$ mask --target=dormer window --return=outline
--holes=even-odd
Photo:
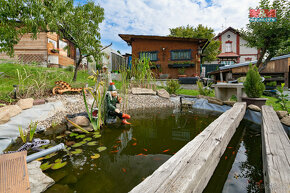
[[[232,52],[232,41],[226,41],[225,44],[225,52]]]

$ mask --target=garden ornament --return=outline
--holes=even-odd
[[[38,138],[36,138],[31,141],[33,142],[28,142],[21,146],[18,150],[14,151],[9,151],[6,153],[11,153],[23,151],[28,151],[30,149],[36,151],[41,151],[44,149],[40,149],[41,146],[49,144],[51,142],[48,140],[42,140]]]
[[[110,119],[116,119],[117,116],[121,119],[123,124],[132,124],[128,122],[127,123],[127,119],[130,119],[130,115],[123,113],[118,109],[117,110],[116,104],[121,102],[122,98],[118,96],[117,90],[113,82],[111,82],[109,88],[108,87],[108,92],[106,96],[106,104],[107,118]]]

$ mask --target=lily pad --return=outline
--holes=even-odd
[[[61,136],[57,136],[56,139],[60,139],[64,137],[63,135],[59,135]]]
[[[83,135],[80,135],[76,136],[76,139],[81,139],[86,137],[86,136],[82,134]]]
[[[103,146],[96,149],[99,150],[97,151],[101,152],[107,149],[107,148]]]
[[[73,153],[71,154],[77,155],[83,152],[83,150],[81,149],[76,149],[70,153]]]
[[[101,134],[99,133],[101,132],[97,131],[92,133],[95,135]]]
[[[87,142],[92,140],[92,138],[90,137],[85,138],[83,141],[86,141]]]
[[[92,159],[96,159],[100,157],[100,154],[93,154],[95,155],[91,156]]]
[[[61,162],[63,160],[59,158],[55,160],[55,163]]]
[[[95,138],[100,138],[102,136],[100,134],[96,134],[92,136]]]
[[[78,143],[83,144],[88,143],[85,141],[82,141]]]
[[[41,165],[40,166],[41,170],[44,171],[50,168],[51,168],[52,164],[49,164],[49,162],[47,162]]]
[[[63,167],[68,163],[66,162],[60,162],[53,164],[51,167],[51,169],[55,170],[59,169]]]
[[[55,152],[53,153],[52,153],[44,157],[44,159],[49,159],[54,156],[58,154]]]
[[[87,145],[89,146],[93,146],[97,145],[97,141],[90,141],[92,142],[88,142]]]
[[[76,148],[74,147],[79,147],[83,145],[83,143],[76,143],[73,145],[71,146],[73,147]]]
[[[71,133],[69,136],[71,137],[78,136],[78,134],[76,133]]]

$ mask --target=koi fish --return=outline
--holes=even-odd
[[[163,151],[164,153],[170,151],[170,149],[165,150]]]
[[[111,153],[117,153],[119,151],[117,150],[113,150],[115,151],[111,151]]]
[[[232,153],[234,156],[235,152],[235,151],[233,151]]]
[[[125,174],[126,170],[125,167],[124,169],[123,167],[122,170]]]
[[[119,140],[117,141],[115,142],[117,143],[121,143],[121,141]]]
[[[147,153],[148,150],[144,148],[144,152],[145,150]]]
[[[137,143],[133,143],[132,146],[136,146]]]
[[[131,138],[135,141],[138,139],[135,138]]]
[[[227,147],[228,149],[232,149],[234,147]]]
[[[113,147],[113,148],[117,148],[119,146],[116,145],[114,146]]]
[[[225,156],[225,160],[227,160],[227,158],[229,157]]]

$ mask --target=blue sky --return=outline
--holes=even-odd
[[[122,54],[127,53],[131,53],[131,47],[117,35],[119,34],[157,35],[169,35],[169,28],[188,25],[197,26],[199,23],[205,25],[214,29],[216,34],[220,32],[224,29],[230,26],[239,29],[245,27],[248,22],[248,11],[249,7],[255,7],[259,4],[259,0],[93,0],[98,4],[105,9],[105,19],[100,26],[101,30],[101,41],[103,45],[107,45],[113,43],[112,48],[116,50],[120,50]],[[82,3],[86,0],[76,0],[76,2]]]

